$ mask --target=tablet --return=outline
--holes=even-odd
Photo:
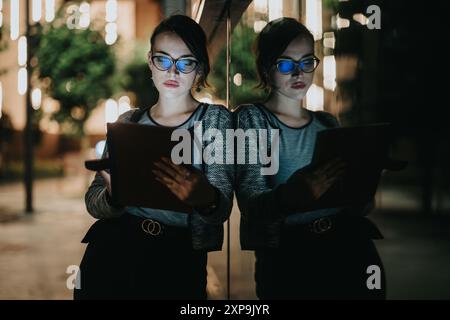
[[[151,170],[154,168],[153,163],[164,156],[170,159],[172,148],[180,142],[171,140],[172,131],[176,129],[159,126],[151,126],[134,123],[107,123],[107,137],[108,159],[90,160],[85,162],[86,168],[96,171],[109,168],[111,177],[112,200],[114,204],[124,206],[134,206],[167,210],[188,213],[192,213],[192,208],[177,198],[167,187],[157,180]]]

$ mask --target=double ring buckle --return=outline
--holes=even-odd
[[[157,221],[150,219],[146,219],[141,223],[141,227],[144,232],[149,234],[153,236],[157,236],[161,234],[162,230],[162,228],[161,224]]]
[[[322,218],[321,218],[314,221],[312,225],[312,229],[315,233],[320,234],[325,232],[331,229],[332,225],[332,222],[330,218],[326,217]]]

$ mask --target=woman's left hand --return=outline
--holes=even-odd
[[[153,162],[155,167],[152,171],[155,175],[157,180],[163,184],[182,201],[194,207],[199,208],[207,207],[214,203],[216,195],[215,191],[202,172],[198,170],[190,170],[183,166],[174,164],[171,160],[163,156],[160,161]]]

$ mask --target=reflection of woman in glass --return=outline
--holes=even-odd
[[[193,214],[140,207],[115,207],[111,201],[110,175],[104,171],[97,173],[86,194],[86,206],[90,214],[98,220],[91,228],[82,242],[89,243],[80,267],[81,289],[75,291],[75,299],[112,298],[188,299],[206,299],[206,268],[208,251],[221,250],[223,239],[223,223],[230,215],[232,203],[232,167],[214,164],[191,167],[176,165],[168,158],[149,165],[159,181],[168,188],[181,200],[193,207]],[[198,102],[190,95],[193,87],[205,84],[209,69],[205,33],[195,21],[185,16],[177,15],[160,22],[151,38],[151,49],[147,57],[154,84],[159,93],[158,101],[153,107],[125,113],[118,121],[137,122],[142,125],[159,126],[188,129],[193,127],[195,121],[202,121],[203,130],[214,128],[221,130],[232,127],[231,115],[225,107]],[[194,160],[194,165],[202,161]]]
[[[240,106],[236,113],[237,127],[244,129],[279,129],[279,170],[273,175],[261,175],[261,164],[237,165],[236,195],[241,213],[241,245],[244,250],[255,250],[256,260],[256,270],[255,275],[258,298],[265,299],[339,298],[383,298],[385,294],[384,274],[382,264],[372,240],[381,236],[375,226],[363,216],[367,213],[367,208],[333,208],[313,211],[305,209],[312,204],[336,182],[345,170],[345,163],[338,159],[308,172],[297,171],[310,163],[317,131],[338,126],[337,120],[330,114],[323,112],[312,112],[299,106],[312,83],[314,72],[320,61],[314,54],[314,40],[312,34],[299,22],[290,18],[281,18],[269,23],[258,36],[256,48],[257,69],[262,86],[270,89],[270,94],[266,102]],[[368,279],[372,273],[368,274],[367,268],[373,264],[380,268],[379,281]],[[374,285],[382,288],[370,290],[367,286],[368,281],[370,287]]]

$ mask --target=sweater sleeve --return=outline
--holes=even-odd
[[[85,194],[85,200],[86,208],[89,214],[93,217],[97,219],[101,219],[118,217],[124,213],[124,207],[115,206],[113,205],[105,184],[103,177],[97,172],[95,175],[94,179]],[[130,110],[119,117],[118,121],[123,122],[127,121],[131,116],[134,110]],[[102,158],[108,157],[107,145],[105,147]],[[109,174],[109,170],[104,170],[107,171]]]
[[[208,224],[222,224],[227,220],[231,213],[233,202],[234,165],[227,162],[227,161],[232,155],[226,142],[227,129],[233,129],[233,125],[232,114],[224,106],[212,106],[213,110],[205,115],[205,130],[212,129],[217,129],[220,133],[223,139],[222,143],[223,149],[223,154],[222,163],[217,163],[205,164],[205,173],[209,182],[214,188],[217,194],[216,199],[217,200],[215,209],[211,210],[204,210],[194,209],[195,212],[200,215],[201,219]]]

